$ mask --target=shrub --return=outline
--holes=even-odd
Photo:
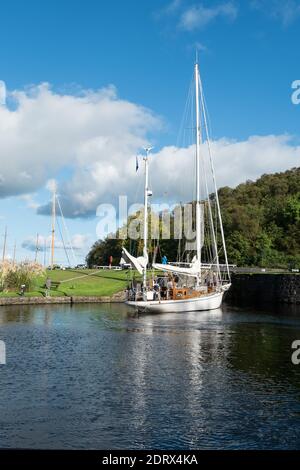
[[[0,264],[0,283],[2,290],[6,289],[10,290],[14,289],[19,290],[21,285],[23,284],[26,286],[26,290],[29,290],[33,287],[34,283],[38,276],[44,274],[44,268],[40,265],[36,263],[30,262],[13,263],[8,261],[5,261]]]

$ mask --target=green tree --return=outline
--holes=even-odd
[[[248,181],[234,188],[224,187],[218,190],[221,208],[229,262],[234,264],[248,266],[257,265],[265,267],[300,267],[300,168],[294,168],[282,173],[264,175],[256,181]],[[90,266],[94,264],[108,264],[108,257],[112,254],[114,263],[118,265],[123,245],[135,255],[142,254],[143,241],[140,237],[137,241],[107,238],[94,244],[87,256],[87,262]],[[170,216],[171,222],[171,240],[160,239],[163,230],[161,218],[159,224],[160,238],[159,243],[149,239],[149,247],[150,259],[157,248],[157,262],[165,254],[170,261],[176,261],[179,252],[184,258],[185,240],[174,240],[173,233],[174,219],[173,212]],[[208,239],[204,239],[204,252],[211,250]],[[128,219],[127,226],[136,218],[143,215],[138,213]],[[211,202],[215,211],[215,200],[211,196]],[[220,253],[220,261],[224,262],[224,257]],[[219,235],[218,244],[221,249],[221,240]],[[205,223],[208,224],[208,216]]]

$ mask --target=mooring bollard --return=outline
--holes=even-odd
[[[25,290],[26,285],[24,284],[23,283],[20,287],[20,296],[24,296]]]
[[[48,278],[46,280],[45,286],[46,284],[46,297],[49,297],[50,296],[51,284],[51,280],[52,279]]]

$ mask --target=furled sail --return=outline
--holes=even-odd
[[[134,268],[141,274],[143,274],[144,268],[147,266],[148,262],[148,258],[147,254],[144,249],[144,251],[143,256],[137,257],[137,258],[133,256],[123,247],[122,252],[122,258]]]
[[[167,264],[161,264],[155,263],[152,265],[154,269],[162,270],[166,272],[176,273],[177,274],[181,274],[189,276],[196,277],[200,274],[201,269],[199,260],[195,257],[192,262],[190,267],[181,267],[173,265]]]

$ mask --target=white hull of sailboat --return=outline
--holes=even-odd
[[[220,308],[222,301],[224,292],[220,292],[212,294],[206,295],[196,298],[180,300],[144,301],[127,301],[126,304],[139,310],[148,312],[157,313],[185,312],[202,311],[212,310]]]

